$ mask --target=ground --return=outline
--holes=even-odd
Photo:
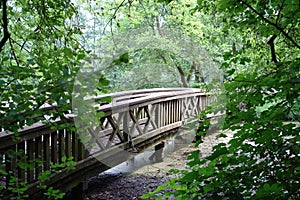
[[[203,156],[209,155],[211,153],[213,145],[218,143],[223,142],[227,143],[232,136],[232,132],[227,131],[223,133],[229,136],[226,138],[217,138],[219,132],[215,132],[209,135],[205,136],[204,141],[199,147],[195,148],[193,143],[190,144],[182,148],[178,149],[174,152],[167,155],[166,156],[166,152],[163,157],[163,162],[158,162],[154,164],[144,166],[140,168],[129,174],[119,173],[108,174],[104,173],[96,177],[93,177],[89,182],[89,187],[87,191],[86,190],[85,200],[132,200],[141,199],[140,197],[141,195],[153,190],[157,187],[162,184],[168,179],[169,179],[175,176],[169,173],[169,169],[186,169],[187,156],[193,151],[199,148]]]

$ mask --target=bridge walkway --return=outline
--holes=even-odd
[[[94,112],[88,109],[79,113],[80,107],[74,108],[79,114],[69,114],[66,120],[55,119],[55,124],[62,125],[59,130],[48,124],[41,122],[19,129],[17,139],[14,133],[5,130],[0,133],[0,154],[2,169],[0,176],[0,184],[4,189],[26,181],[29,196],[33,199],[40,199],[45,190],[41,185],[41,178],[46,178],[42,181],[48,187],[58,188],[62,191],[67,191],[83,183],[89,178],[124,161],[133,156],[131,152],[135,147],[144,148],[150,143],[167,133],[188,124],[198,121],[197,117],[204,108],[214,101],[213,97],[196,89],[186,88],[170,88],[166,89],[152,89],[121,92],[90,98]],[[103,104],[102,100],[108,97],[113,98],[110,103]],[[9,199],[11,194],[4,192],[4,199]],[[72,165],[68,167],[68,158],[72,158]],[[73,127],[76,123],[76,132],[68,127]],[[46,109],[52,109],[51,105]],[[10,181],[14,178],[15,182]],[[50,171],[51,175],[47,176]]]

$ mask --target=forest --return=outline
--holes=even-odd
[[[106,94],[114,92],[154,88],[170,88],[183,87],[198,88],[204,91],[218,91],[223,105],[215,104],[203,111],[201,117],[219,109],[226,109],[226,116],[221,129],[236,131],[232,140],[227,144],[222,143],[214,147],[213,154],[200,161],[198,150],[189,155],[188,170],[173,170],[178,176],[155,190],[141,197],[146,199],[152,197],[159,199],[173,197],[177,199],[282,199],[295,200],[300,198],[300,33],[300,2],[295,0],[115,0],[1,0],[0,5],[1,20],[0,45],[0,131],[9,130],[15,134],[15,140],[18,140],[18,130],[42,120],[48,122],[58,118],[67,120],[65,114],[72,110],[72,104],[75,92],[87,96]],[[26,199],[31,197],[25,194],[28,187],[27,183],[19,183],[13,175],[8,188],[0,184],[0,199],[8,193],[13,194],[13,199]],[[48,187],[48,198],[58,199],[64,196]],[[44,105],[56,105],[55,113],[47,114],[47,111],[39,109]],[[67,127],[63,124],[52,123],[53,129],[68,128],[76,132],[75,126]],[[201,126],[197,135],[205,136],[209,121]],[[0,171],[0,180],[7,172],[1,166]],[[89,83],[81,83],[87,79],[81,75],[88,72]],[[0,150],[0,163],[4,162],[5,158]],[[160,190],[172,189],[162,196]],[[20,163],[23,168],[30,169],[30,164],[25,166]],[[201,138],[195,145],[201,144]]]

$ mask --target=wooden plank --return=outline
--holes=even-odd
[[[166,102],[162,102],[161,106],[162,104],[162,107],[161,111],[163,112],[160,113],[162,121],[161,123],[162,127],[166,125]]]
[[[50,135],[49,134],[43,136],[43,170],[45,171],[50,169],[51,155],[50,137]]]
[[[158,128],[162,126],[161,121],[161,104],[157,104],[159,103],[153,105],[155,105],[155,112],[154,110],[155,114],[155,123],[157,127]]]
[[[57,154],[58,148],[58,142],[57,131],[53,132],[51,134],[51,162],[55,163],[54,164],[58,163],[58,152]]]
[[[80,140],[79,138],[78,140],[78,161],[83,160],[85,157],[85,148],[81,141]]]
[[[113,131],[109,138],[109,140],[106,145],[105,147],[107,148],[110,147],[113,142],[114,139],[116,135],[118,136],[121,141],[125,139],[123,135],[122,135],[118,124],[116,124],[112,117],[108,116],[107,118],[109,122],[113,128]]]
[[[147,132],[146,137],[141,137],[133,138],[133,141],[138,142],[154,135],[159,134],[163,131],[167,131],[177,127],[177,125],[181,124],[184,116],[189,117],[195,114],[198,100],[193,100],[189,104],[188,101],[196,97],[200,99],[204,94],[194,90],[181,89],[173,93],[171,90],[159,92],[159,94],[150,94],[145,95],[141,93],[138,95],[129,97],[125,97],[113,105],[106,105],[99,109],[105,111],[107,118],[103,126],[103,133],[113,126],[113,131],[110,136],[109,142],[114,143],[116,134],[123,143],[122,145],[128,147],[128,138],[125,133],[129,133],[128,128],[130,117],[132,120],[131,124],[134,129],[137,129],[140,135]],[[79,162],[86,157],[86,152],[84,149],[84,145],[80,143],[77,135],[73,133],[58,134],[48,127],[43,125],[44,126],[30,127],[22,131],[20,144],[28,139],[27,145],[39,140],[43,143],[40,147],[38,141],[32,150],[31,147],[27,147],[28,156],[33,150],[36,156],[42,155],[44,164],[43,169],[47,169],[46,164],[51,161],[55,163],[60,162],[63,155],[73,155],[75,160]],[[4,134],[4,140],[0,140],[0,144],[3,144],[8,140],[10,144],[6,147],[13,147],[16,143],[10,143],[12,139],[8,136]],[[32,175],[26,170],[28,180],[32,180]],[[153,130],[148,132],[149,124],[152,124]],[[210,102],[210,99],[205,98],[205,102]],[[121,127],[122,125],[124,135],[121,135],[122,131]],[[184,106],[187,108],[182,112],[184,107],[179,106]],[[0,151],[4,148],[0,145]],[[183,103],[185,98],[185,106]],[[145,122],[145,126],[141,125]],[[51,132],[51,137],[48,136]],[[99,136],[99,141],[102,141]],[[131,111],[127,112],[129,108]],[[111,122],[107,119],[110,118]],[[22,175],[19,172],[17,174]],[[161,127],[158,129],[154,128]],[[127,120],[125,119],[127,115]]]
[[[105,149],[105,147],[101,140],[96,131],[99,129],[96,129],[95,131],[90,128],[88,128],[87,132],[88,130],[88,132],[92,137],[93,138],[100,149]]]
[[[17,150],[17,145],[14,145],[11,149],[7,149],[5,156],[5,169],[8,174],[6,178],[6,185],[9,185],[9,182],[11,178],[11,176],[15,176],[17,179],[17,155],[16,157],[15,153]]]
[[[171,102],[170,100],[169,108],[170,116],[169,120],[171,120],[169,122],[170,124],[173,123],[174,112],[173,105],[173,101],[174,103],[173,99]]]
[[[144,127],[143,132],[143,133],[147,133],[150,123],[151,124],[153,125],[154,123],[152,117],[152,115],[151,115],[148,107],[144,107],[144,109],[146,116],[147,120]],[[152,127],[155,128],[157,127],[154,127],[155,125]],[[152,110],[153,112],[153,109]]]
[[[154,130],[155,129],[158,127],[156,123],[155,122],[155,113],[157,104],[153,105],[148,105],[150,106],[150,110],[149,115],[151,120],[151,124]]]
[[[42,147],[43,149],[42,137],[40,136],[36,138],[35,139],[35,159],[38,160],[42,161],[43,160],[42,156],[43,158],[43,153],[42,149],[43,151]],[[41,164],[37,164],[36,166],[35,173],[37,177],[42,171],[42,166]]]
[[[35,154],[34,156],[35,150],[34,140],[32,139],[27,141],[27,152],[26,154],[28,158],[29,163],[30,161],[35,161]],[[27,169],[27,182],[30,183],[34,181],[35,179],[35,175],[34,177],[35,171],[34,169]]]
[[[129,111],[125,112],[121,112],[123,113],[123,134],[124,142],[130,141],[129,140],[129,136],[130,132],[129,127],[129,121],[130,117],[129,115]]]
[[[78,137],[76,133],[74,132],[72,132],[72,144],[71,142],[72,146],[72,156],[74,157],[74,161],[76,161],[77,163],[78,159],[78,141],[77,137]]]
[[[28,140],[33,139],[40,136],[48,134],[54,131],[49,127],[49,125],[44,124],[41,122],[37,122],[30,126],[25,127],[22,129],[18,130],[18,141],[15,140],[15,134],[12,132],[7,131],[3,132],[0,133],[0,149],[3,149],[11,146],[17,143],[20,143]],[[58,124],[64,123],[62,121],[58,120],[54,121],[52,121]],[[70,122],[66,122],[69,123],[73,123],[71,120]]]
[[[58,133],[58,160],[60,164],[62,161],[62,159],[65,155],[66,157],[65,142],[65,130],[59,130]]]
[[[130,119],[131,118],[133,123],[130,131],[131,135],[132,136],[133,136],[135,128],[136,128],[140,136],[141,135],[143,134],[143,131],[141,127],[137,118],[138,118],[139,112],[136,113],[136,116],[132,110],[129,110]],[[139,110],[140,112],[140,109]]]
[[[65,154],[67,158],[71,157],[72,155],[72,132],[70,131],[66,131],[65,138]]]
[[[184,98],[197,95],[205,95],[205,93],[202,93],[198,91],[198,93],[188,90],[184,91],[172,92],[158,93],[160,94],[153,94],[148,96],[136,99],[126,101],[118,102],[120,103],[108,104],[99,107],[98,112],[102,111],[106,113],[106,116],[111,114],[113,109],[114,113],[116,113],[125,111],[128,106],[131,108],[142,107],[146,105],[157,103],[164,102],[171,100],[182,98]]]
[[[23,166],[26,162],[25,147],[25,142],[20,142],[22,143],[17,144],[17,150],[18,154],[17,161],[17,174],[19,181],[25,181],[26,179],[25,180],[26,175],[26,171]]]

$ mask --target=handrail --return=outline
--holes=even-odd
[[[109,97],[116,98],[126,97],[131,96],[144,94],[145,96],[151,94],[151,93],[168,92],[177,91],[190,90],[194,90],[191,88],[153,88],[151,89],[146,89],[136,90],[124,91],[107,94],[102,95],[94,97],[92,99],[97,101],[103,98]]]
[[[102,95],[92,98],[91,99],[97,102],[102,99],[108,97],[117,98],[122,97],[126,97],[130,98],[129,94],[135,95],[139,94],[143,94],[144,91],[146,95],[140,96],[139,98],[129,99],[121,101],[111,103],[103,104],[105,105],[98,104],[99,106],[98,112],[106,112],[112,110],[117,112],[119,108],[125,108],[123,107],[133,106],[147,102],[159,102],[167,100],[171,100],[170,98],[174,99],[178,96],[193,94],[198,94],[207,95],[207,93],[202,92],[198,89],[188,88],[158,88],[156,89],[151,89],[135,90],[122,92],[118,92],[109,94]],[[33,130],[39,129],[44,126],[49,126],[42,122],[38,122],[32,125],[24,127],[18,131],[19,135],[20,136],[27,133],[28,131]],[[9,136],[15,134],[10,131],[1,131],[0,136],[1,138]],[[42,110],[46,109],[47,110],[52,110],[50,109],[57,106],[55,105],[48,105],[45,107],[41,107]],[[61,120],[57,119],[57,120],[47,121],[54,123],[61,123]],[[70,115],[65,116],[70,119],[74,116]],[[0,139],[0,148],[3,144]]]
[[[39,122],[19,130],[18,141],[13,138],[14,134],[8,131],[0,133],[0,154],[4,155],[3,165],[5,170],[14,172],[18,179],[34,184],[39,173],[46,170],[51,169],[51,163],[60,163],[63,156],[73,156],[76,162],[74,171],[70,172],[63,170],[60,175],[54,176],[55,178],[50,183],[54,185],[60,185],[64,182],[64,187],[68,188],[74,185],[63,181],[63,177],[70,177],[77,173],[88,173],[85,168],[94,168],[90,165],[97,165],[94,156],[107,156],[113,154],[115,149],[121,147],[125,149],[132,147],[132,145],[141,143],[150,138],[155,137],[163,133],[179,127],[186,123],[200,113],[213,99],[208,97],[209,94],[201,92],[199,89],[181,88],[169,88],[167,89],[153,89],[129,91],[103,95],[89,99],[96,103],[103,98],[110,96],[118,100],[104,105],[100,103],[97,112],[104,112],[105,115],[101,118],[101,125],[98,127],[91,127],[85,130],[92,137],[86,143],[93,142],[93,148],[85,147],[81,142],[80,134],[78,135],[68,129],[62,130],[53,130],[49,125]],[[9,151],[22,151],[22,155],[28,157],[25,159],[41,159],[43,165],[35,165],[33,170],[27,169],[23,169],[18,166],[18,161],[24,161],[24,158],[18,156],[11,158],[8,154]],[[52,122],[68,125],[74,123],[78,116],[68,115],[65,121],[58,119]],[[79,177],[73,182],[80,181],[82,177]],[[3,179],[8,180],[8,177]]]
[[[200,95],[207,95],[207,93],[204,93],[197,90],[192,90],[187,90],[172,92],[166,92],[154,93],[138,98],[127,100],[120,102],[106,104],[99,107],[98,112],[105,112],[111,110],[118,111],[118,109],[126,107],[131,106],[141,105],[145,103],[156,103],[169,100],[175,99],[179,97],[179,96],[184,97],[186,97],[197,94]]]

